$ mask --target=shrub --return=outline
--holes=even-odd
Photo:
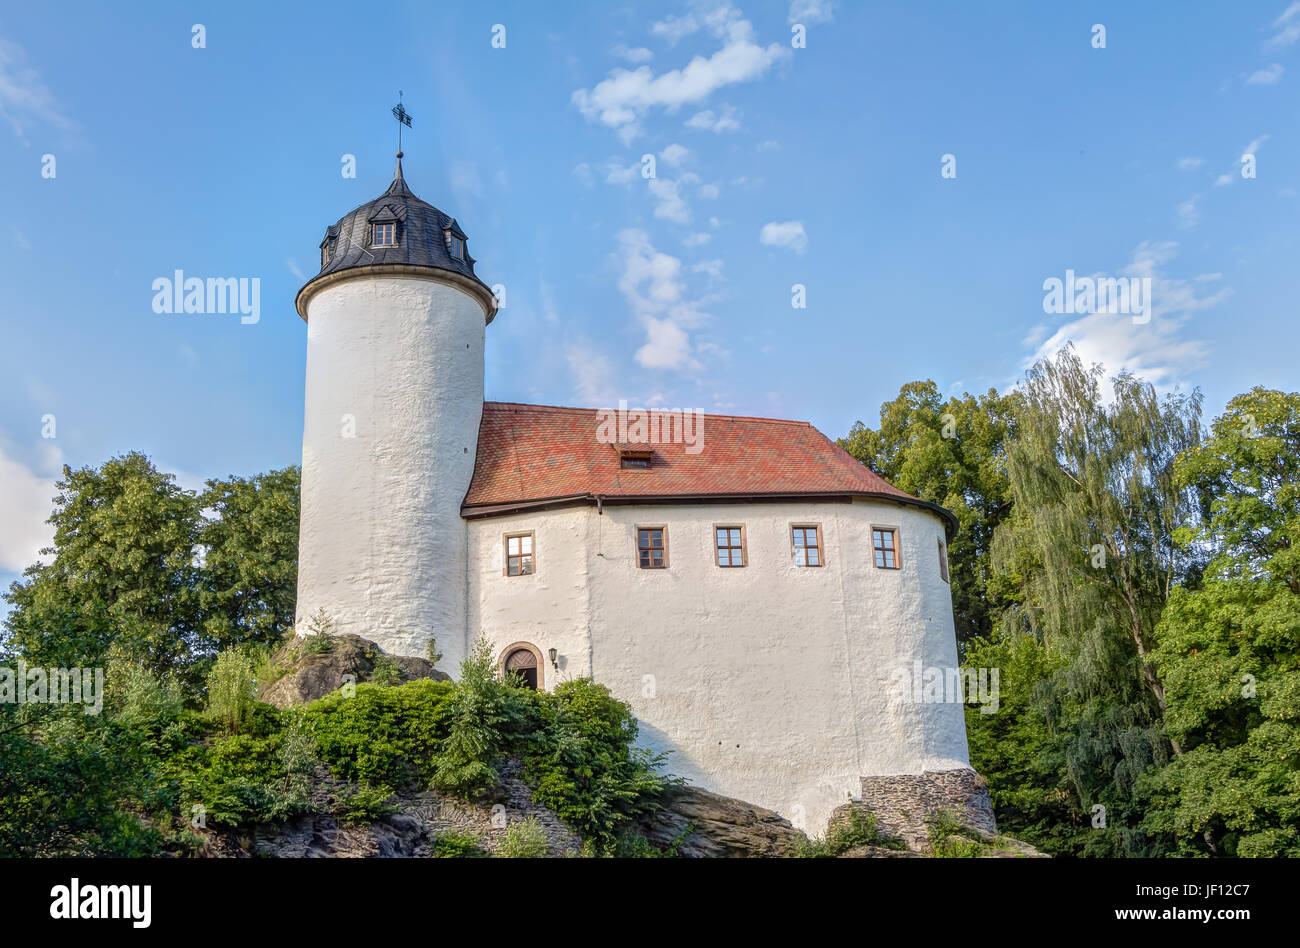
[[[207,680],[207,714],[232,734],[238,734],[245,725],[254,708],[256,689],[255,662],[248,649],[240,645],[220,653]]]
[[[401,668],[398,662],[389,656],[381,656],[375,659],[370,676],[370,682],[382,686],[393,686],[401,684],[402,680]]]
[[[548,848],[548,842],[544,829],[535,816],[529,816],[527,819],[510,824],[501,843],[496,850],[498,855],[507,858],[539,858],[545,856]]]
[[[393,794],[390,788],[384,785],[374,786],[363,784],[344,795],[335,810],[336,814],[346,822],[359,825],[373,823],[384,818],[396,810],[391,802]]]
[[[636,815],[654,808],[656,798],[670,785],[683,780],[658,773],[667,755],[655,755],[633,746],[639,726],[628,705],[614,698],[606,687],[584,678],[560,684],[551,695],[543,695],[538,703],[540,717],[534,737],[523,743],[525,777],[536,785],[533,799],[547,806],[604,852],[613,849]]]
[[[805,839],[794,855],[804,858],[834,858],[851,849],[867,846],[898,850],[907,849],[906,844],[901,839],[883,834],[879,829],[877,817],[873,814],[853,806],[838,820],[831,825],[823,838],[813,840]]]
[[[303,640],[303,650],[308,654],[324,654],[332,651],[334,644],[333,640],[334,622],[322,607],[308,621]]]
[[[438,835],[433,843],[433,856],[437,858],[461,858],[480,857],[488,855],[479,846],[479,838],[473,834],[451,830]]]
[[[392,688],[368,683],[358,684],[353,698],[337,691],[309,705],[303,715],[315,738],[318,754],[337,777],[399,788],[414,783],[427,783],[433,776],[437,752],[448,731],[448,721],[455,685],[423,679]]]
[[[460,681],[456,684],[450,710],[450,727],[439,751],[433,774],[433,787],[443,791],[464,796],[479,795],[497,784],[497,776],[492,764],[504,747],[503,729],[507,723],[505,686],[498,680],[490,646],[485,638],[479,638],[462,664]]]

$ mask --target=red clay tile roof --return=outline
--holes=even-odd
[[[467,516],[486,508],[568,498],[644,498],[649,502],[680,498],[808,494],[870,495],[941,511],[892,486],[806,422],[706,414],[699,421],[701,451],[689,455],[684,443],[656,443],[650,470],[622,469],[615,445],[598,440],[597,410],[491,402],[484,405],[473,478],[463,505]],[[950,513],[940,511],[952,529],[956,526]]]

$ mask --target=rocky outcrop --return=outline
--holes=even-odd
[[[764,857],[793,855],[805,836],[788,821],[773,811],[695,787],[679,786],[668,790],[660,800],[660,809],[639,819],[641,828],[651,843],[660,848],[675,847],[678,855],[685,857]]]
[[[496,853],[510,824],[532,818],[543,828],[549,857],[571,856],[580,852],[582,840],[549,809],[531,800],[531,789],[519,776],[519,762],[511,759],[500,769],[501,783],[491,801],[472,803],[430,791],[396,793],[389,801],[395,812],[368,824],[352,826],[334,814],[351,785],[335,779],[322,769],[314,785],[312,802],[318,812],[282,823],[258,825],[242,833],[210,833],[200,854],[215,857],[356,858],[429,857],[436,854],[438,836],[452,832],[473,837],[480,855]]]
[[[381,663],[390,663],[390,673],[396,673],[392,684],[423,678],[443,681],[450,680],[450,676],[436,669],[431,661],[423,658],[404,656],[387,656],[374,643],[353,634],[328,636],[328,651],[314,652],[303,637],[293,637],[274,654],[272,661],[284,674],[260,686],[260,700],[281,708],[313,701],[346,685],[371,681]]]

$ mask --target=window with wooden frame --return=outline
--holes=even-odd
[[[637,551],[639,568],[646,569],[666,568],[668,564],[667,541],[667,532],[666,527],[661,526],[637,527]]]
[[[745,529],[743,525],[714,525],[715,541],[715,561],[717,566],[725,568],[742,567],[747,565],[747,556],[745,538]]]
[[[504,537],[506,561],[504,575],[511,576],[531,575],[535,570],[534,547],[534,535],[531,531],[526,533],[508,534]]]
[[[815,524],[797,524],[791,526],[791,537],[793,556],[797,566],[819,567],[824,563],[820,526]]]
[[[449,235],[449,247],[451,256],[455,259],[463,259],[465,255],[465,241],[453,233]]]
[[[872,538],[875,566],[884,569],[899,569],[898,533],[897,528],[891,527],[872,527]]]
[[[391,247],[396,246],[395,235],[395,223],[377,223],[373,225],[374,229],[373,247]]]
[[[945,545],[942,539],[937,540],[938,550],[939,570],[941,578],[945,583],[950,582],[949,570]]]

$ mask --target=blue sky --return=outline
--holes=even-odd
[[[187,483],[297,463],[301,445],[305,328],[292,307],[295,290],[316,271],[324,226],[383,191],[392,177],[397,89],[416,121],[405,142],[405,175],[417,194],[460,220],[484,281],[506,286],[507,306],[488,330],[488,398],[577,405],[643,404],[806,419],[836,437],[918,377],[957,393],[1011,385],[1034,354],[1071,338],[1087,358],[1141,372],[1164,386],[1202,387],[1209,414],[1252,385],[1296,389],[1300,105],[1300,3],[969,3],[792,3],[511,3],[10,5],[0,15],[0,286],[0,583],[35,558],[57,471],[140,449]],[[1043,281],[1067,273],[1151,277],[1154,319],[1044,314]],[[179,269],[192,276],[259,278],[261,319],[153,313],[152,281]],[[807,308],[791,308],[792,285],[806,286]],[[341,176],[343,155],[356,156],[356,178]],[[943,155],[955,156],[956,177],[941,177]],[[1240,175],[1244,153],[1254,155],[1255,178]],[[642,156],[655,156],[655,178],[642,177]],[[802,25],[807,44],[794,49],[792,23]],[[55,438],[42,438],[44,416],[55,416]],[[203,24],[205,47],[193,47],[193,25]]]

